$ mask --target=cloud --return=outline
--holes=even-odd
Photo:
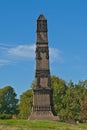
[[[35,60],[35,44],[29,45],[27,44],[23,45],[25,44],[21,45],[11,46],[4,44],[0,44],[0,50],[1,54],[0,59],[1,59],[0,61],[0,65],[4,65],[7,64],[5,65],[12,63],[16,61],[16,63],[21,61],[22,60]],[[50,61],[51,63],[55,62],[53,63],[57,62],[61,63],[62,61],[62,55],[61,57],[62,52],[59,50],[55,48],[49,48]]]
[[[61,54],[62,56],[62,51],[59,50],[55,48],[49,48],[49,52],[50,58],[51,63],[56,62],[62,63],[61,62],[63,61],[62,58]]]
[[[11,47],[12,47],[12,45],[1,43],[0,44],[0,49],[7,49]]]
[[[1,59],[0,60],[0,66],[6,65],[10,64],[10,61],[9,60]]]
[[[25,59],[23,58],[30,59],[35,59],[35,44],[31,45],[21,45],[14,47],[16,48],[11,48],[8,50],[8,54],[12,56],[19,57],[17,58],[21,58]],[[49,48],[50,61],[53,62],[57,61],[60,62],[62,61],[61,54],[63,53],[59,50],[54,48]]]
[[[21,58],[26,59],[24,58],[30,59],[35,57],[35,44],[31,45],[21,45],[8,49],[8,54],[11,56],[18,57],[16,58]]]

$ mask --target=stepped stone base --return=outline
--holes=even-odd
[[[58,117],[53,115],[51,111],[34,111],[33,113],[32,111],[31,117],[30,115],[29,120],[53,120],[58,121],[60,119]]]

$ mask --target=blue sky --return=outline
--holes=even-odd
[[[67,81],[72,80],[76,84],[79,80],[83,80],[87,79],[87,1],[85,0],[37,0],[39,1],[33,0],[2,0],[4,1],[0,1],[0,88],[5,87],[3,86],[11,85],[15,90],[18,95],[22,94],[25,91],[30,88],[30,86],[34,78],[35,70],[35,54],[36,32],[36,21],[38,17],[40,14],[44,14],[48,21],[48,34],[50,53],[50,67],[51,75],[55,75]]]

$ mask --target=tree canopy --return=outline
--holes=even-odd
[[[17,114],[18,110],[17,109],[18,103],[18,99],[15,97],[17,96],[14,90],[11,86],[7,86],[1,89],[0,90],[0,114],[9,114],[14,115],[12,114]]]
[[[32,107],[33,97],[32,90],[27,90],[27,91],[23,93],[20,97],[19,112],[20,110],[19,117],[20,118],[24,119],[28,119],[28,118],[31,113]]]

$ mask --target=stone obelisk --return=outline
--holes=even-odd
[[[48,41],[47,30],[48,32],[47,27],[47,21],[45,17],[42,14],[38,17],[37,22],[36,39],[36,63],[35,80],[35,87],[33,89],[33,105],[32,112],[30,118],[32,120],[36,120],[34,119],[41,120],[54,120],[54,116],[52,112],[52,94],[51,83],[50,76],[49,59],[49,52]]]

